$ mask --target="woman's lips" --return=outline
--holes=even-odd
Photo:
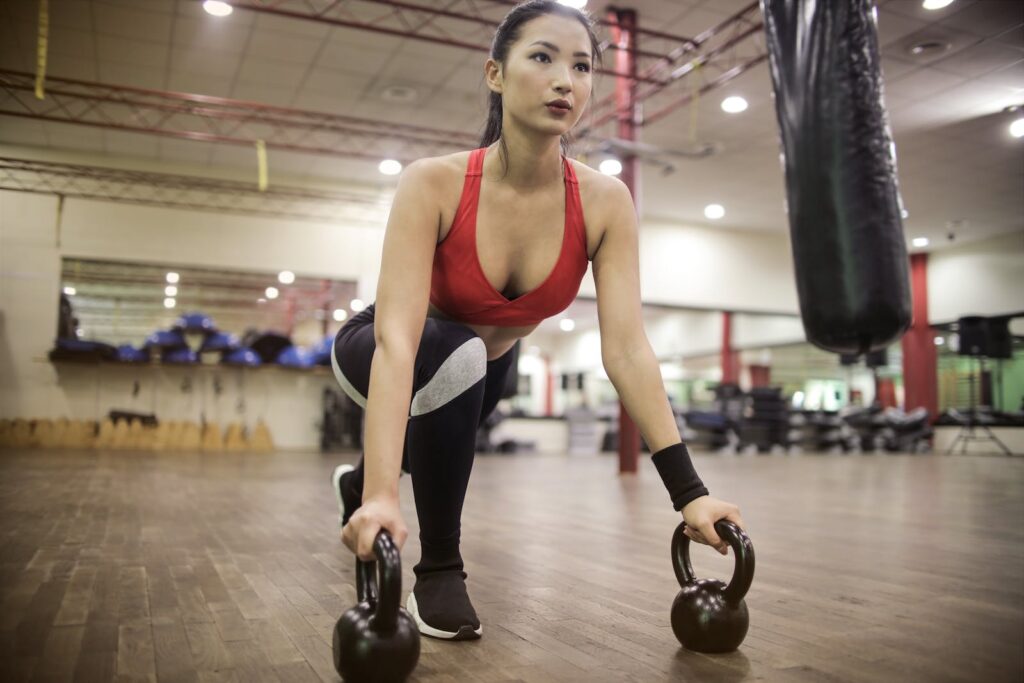
[[[554,105],[546,105],[546,108],[553,114],[557,116],[565,116],[572,110],[566,107]]]

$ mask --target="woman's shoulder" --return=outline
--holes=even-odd
[[[471,151],[461,151],[449,154],[430,157],[424,157],[416,160],[407,166],[407,171],[411,170],[415,176],[440,187],[445,186],[457,180],[460,187],[462,179],[465,174]]]
[[[579,186],[581,202],[585,209],[590,209],[597,213],[614,209],[624,202],[631,201],[631,196],[625,184],[617,177],[607,175],[577,160],[570,159]]]

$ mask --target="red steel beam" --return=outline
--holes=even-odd
[[[376,160],[388,154],[403,162],[472,147],[477,141],[475,136],[461,132],[266,105],[254,102],[174,92],[161,91],[52,77],[48,79],[47,98],[41,101],[34,97],[34,75],[26,73],[0,69],[0,114],[42,120],[145,133],[191,140],[247,145],[263,139],[267,147],[282,150]]]
[[[362,30],[481,52],[489,52],[491,37],[504,13],[517,3],[503,0],[448,0],[445,8],[433,7],[400,0],[351,0],[347,2],[318,2],[312,0],[234,0],[233,6],[258,13],[292,19],[316,22],[338,27]],[[690,39],[652,30],[651,35],[676,42],[688,43]],[[641,56],[664,61],[665,54],[645,51]],[[636,79],[656,85],[663,81],[637,74]],[[599,68],[594,72],[614,76],[624,75],[611,70]],[[457,26],[443,26],[436,19],[463,22]],[[385,8],[383,13],[366,15],[375,8]],[[501,12],[485,14],[485,10],[496,8]],[[454,11],[449,8],[458,6],[463,11]]]

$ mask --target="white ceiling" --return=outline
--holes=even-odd
[[[457,130],[478,131],[483,121],[485,93],[481,80],[483,53],[401,38],[239,10],[223,20],[207,15],[195,0],[50,0],[49,75],[106,83],[251,100],[264,103]],[[1024,229],[1024,140],[1009,137],[1007,105],[1024,104],[1024,2],[1017,0],[958,0],[942,11],[925,11],[918,0],[880,0],[878,20],[887,103],[897,147],[901,191],[910,216],[905,222],[908,237],[929,236],[934,249],[946,244],[947,224],[958,220],[957,243]],[[714,201],[727,207],[722,228],[786,231],[778,137],[767,65],[763,64],[700,99],[696,107],[697,137],[721,145],[721,153],[706,159],[679,161],[675,173],[663,177],[655,166],[644,166],[641,204],[646,218],[704,224],[703,206]],[[247,177],[253,173],[254,155],[249,149],[0,116],[0,143],[67,149],[92,154],[239,171]],[[619,4],[637,9],[640,25],[691,37],[749,4],[749,0],[634,0]],[[37,2],[0,2],[0,68],[34,71]],[[367,162],[272,151],[271,170],[276,178],[385,182]],[[683,147],[690,139],[693,112],[686,107],[642,130],[642,141],[669,148]],[[917,61],[906,48],[927,37],[949,41],[951,49],[933,61]],[[417,88],[419,100],[405,106],[384,101],[379,94],[393,84]],[[741,115],[724,114],[718,104],[729,94],[743,94],[751,107]],[[602,77],[596,97],[608,93],[613,79]],[[605,5],[591,0],[590,9],[600,14]]]

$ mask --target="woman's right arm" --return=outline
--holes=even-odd
[[[352,517],[342,534],[345,544],[364,560],[373,560],[373,542],[380,527],[388,528],[400,549],[408,534],[398,508],[398,483],[412,391],[414,362],[426,319],[432,264],[440,226],[439,186],[437,161],[421,160],[409,165],[402,173],[387,223],[376,298],[374,331],[376,346],[372,361],[365,419],[363,504]]]

